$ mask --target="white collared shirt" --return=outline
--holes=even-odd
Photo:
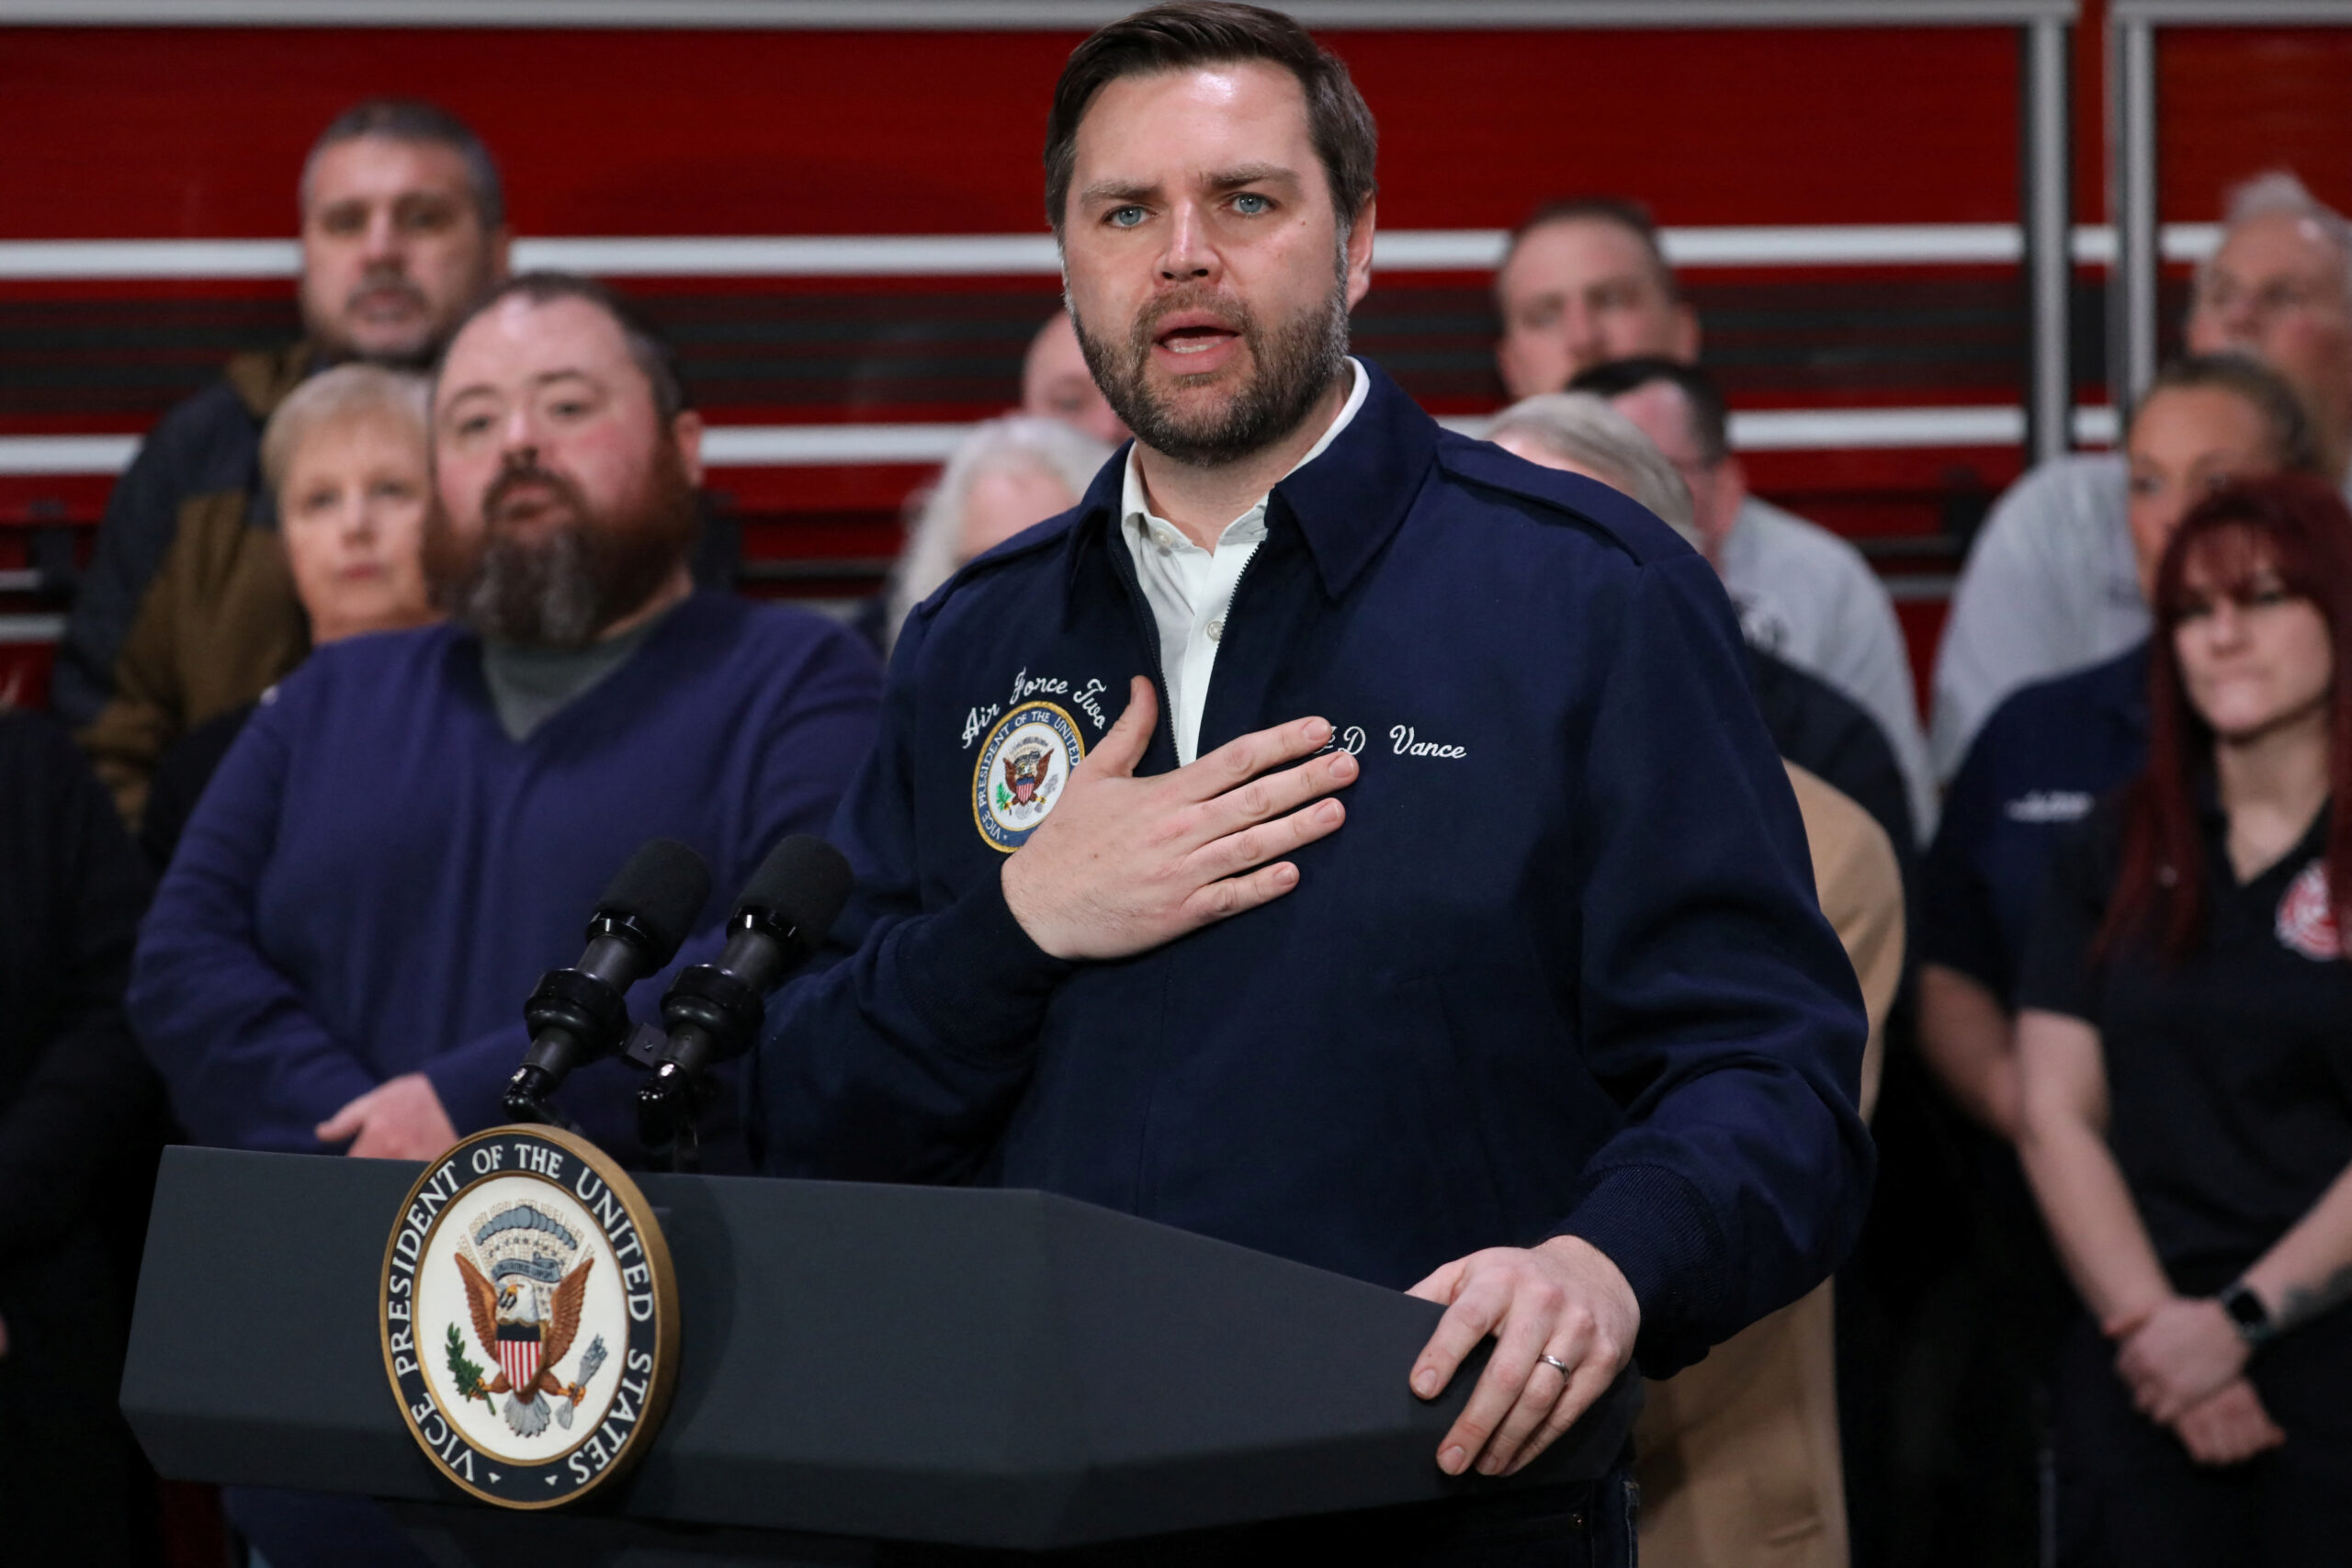
[[[1180,765],[1194,761],[1213,666],[1238,581],[1266,534],[1267,494],[1224,528],[1214,551],[1202,549],[1172,525],[1150,513],[1135,448],[1131,447],[1125,472],[1121,528],[1159,634],[1161,667]],[[1370,378],[1351,356],[1347,361],[1352,379],[1351,394],[1330,425],[1288,473],[1294,473],[1321,455],[1352,420],[1367,397]]]

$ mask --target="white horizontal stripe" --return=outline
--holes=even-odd
[[[2231,27],[2352,24],[2352,4],[2345,0],[2113,0],[2111,13],[2114,20],[2176,26],[2210,26]]]
[[[1870,447],[1926,447],[2016,445],[2024,439],[2025,415],[2015,405],[1935,408],[1781,410],[1735,412],[1731,417],[1733,445],[1746,450],[1826,450]],[[938,463],[946,460],[969,428],[963,423],[721,425],[710,427],[705,437],[704,459],[713,468]],[[135,436],[0,436],[0,475],[102,475],[120,472],[137,448]],[[2113,411],[2089,407],[2075,412],[2075,437],[2090,443],[2113,440]],[[1484,416],[1458,416],[1441,423],[1464,434],[1481,436],[1491,420]]]
[[[0,644],[54,643],[62,637],[65,617],[61,615],[0,615]],[[0,687],[0,698],[9,694]]]
[[[722,426],[710,428],[704,438],[703,457],[707,467],[744,468],[868,464],[928,464],[946,461],[970,427],[955,423]]]
[[[2117,411],[2109,404],[2077,407],[2074,412],[2074,438],[2079,444],[2089,446],[2111,446],[2119,439],[2120,424]]]
[[[1731,414],[1731,440],[1736,448],[1754,451],[2014,446],[2026,438],[2026,412],[2017,406],[1973,406],[1943,408],[1756,411]]]
[[[1742,450],[1816,450],[2011,446],[2025,441],[2026,411],[2016,406],[1973,406],[1947,408],[1753,411],[1730,414],[1732,445]],[[2073,410],[2073,440],[2085,445],[2109,445],[2117,438],[2117,416],[2111,406],[2091,405]]]
[[[645,28],[649,27],[954,30],[1097,28],[1127,13],[1133,0],[0,0],[0,21],[54,25],[532,27]],[[1286,9],[1309,27],[1384,27],[1449,30],[1469,28],[1577,28],[1996,25],[2075,19],[2079,0],[1289,0]]]
[[[2025,416],[2022,408],[1996,406],[1934,409],[1758,411],[1731,413],[1729,436],[1735,447],[1745,450],[1828,450],[1870,447],[1927,447],[2018,445],[2024,440]],[[2118,435],[2115,411],[2104,404],[2074,410],[2074,439],[2082,445],[2111,445]],[[1480,439],[1494,422],[1492,416],[1454,416],[1439,420],[1444,427]]]
[[[2022,230],[2013,223],[1928,225],[1669,228],[1661,236],[1668,260],[1678,266],[1737,266],[1742,265],[2011,264],[2023,256]]]
[[[551,268],[612,276],[1003,276],[1059,273],[1059,260],[1052,235],[1035,235],[650,238],[584,238],[521,240],[513,246],[517,269]]]
[[[2182,223],[2164,225],[2159,231],[2159,250],[2164,260],[2171,262],[2199,262],[2209,257],[2219,248],[2222,227],[2217,223]],[[2082,265],[2104,266],[2113,265],[2117,248],[2115,230],[2109,225],[2077,227],[2074,235],[2074,258]]]
[[[116,241],[0,241],[0,279],[292,278],[300,268],[300,245],[292,240],[123,240]]]
[[[1050,234],[919,236],[572,237],[517,240],[513,250],[518,268],[552,267],[611,276],[1056,276],[1060,267]],[[2022,231],[2010,223],[1702,227],[1668,228],[1661,232],[1668,257],[1678,265],[1692,267],[2013,265],[2022,257]],[[299,246],[291,240],[0,241],[0,280],[292,278],[300,268]],[[1499,261],[1507,235],[1502,230],[1387,231],[1376,239],[1375,266],[1394,272],[1489,270]],[[2166,225],[2161,245],[2169,261],[2202,259],[2219,242],[2218,225]],[[2074,232],[2075,258],[2086,264],[2109,265],[2115,249],[2111,229],[2083,225]]]
[[[0,436],[0,475],[80,475],[118,473],[128,466],[139,444],[139,437],[117,435]]]

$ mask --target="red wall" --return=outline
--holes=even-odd
[[[356,97],[382,92],[433,96],[478,125],[507,166],[517,228],[531,234],[916,233],[1032,231],[1041,228],[1039,147],[1050,85],[1076,35],[1016,33],[608,32],[329,29],[16,29],[0,61],[0,237],[277,236],[290,229],[293,172],[316,129]],[[1544,193],[1607,188],[1640,193],[1671,223],[1747,223],[2001,220],[2016,213],[2016,39],[2007,30],[1904,31],[1329,33],[1382,122],[1383,221],[1405,229],[1504,226]]]

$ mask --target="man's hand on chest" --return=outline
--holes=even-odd
[[[1145,779],[1134,776],[1158,717],[1152,684],[1137,677],[1125,712],[1074,773],[1053,813],[1003,865],[1005,902],[1024,931],[1046,953],[1069,960],[1107,960],[1148,951],[1198,928],[1269,902],[1297,886],[1297,868],[1275,857],[1335,831],[1345,818],[1342,806],[1327,795],[1354,781],[1359,764],[1345,750],[1315,756],[1331,739],[1331,726],[1317,717],[1238,737],[1182,769]]]

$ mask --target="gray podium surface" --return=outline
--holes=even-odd
[[[1391,1291],[1043,1192],[652,1175],[640,1178],[676,1261],[684,1334],[676,1393],[658,1438],[631,1473],[564,1516],[506,1516],[494,1526],[481,1506],[400,1510],[412,1528],[471,1517],[492,1536],[574,1536],[599,1517],[620,1538],[650,1539],[626,1521],[1036,1551],[1453,1496],[1514,1484],[1445,1479],[1431,1460],[1484,1357],[1425,1405],[1404,1381],[1440,1310]],[[385,1246],[418,1164],[172,1148],[162,1169],[123,1388],[123,1409],[158,1471],[174,1479],[370,1494],[421,1505],[461,1501],[409,1437],[385,1375],[375,1303]],[[1517,1484],[1557,1483],[1603,1474],[1622,1454],[1640,1397],[1631,1373]],[[854,1561],[812,1543],[798,1560]]]

